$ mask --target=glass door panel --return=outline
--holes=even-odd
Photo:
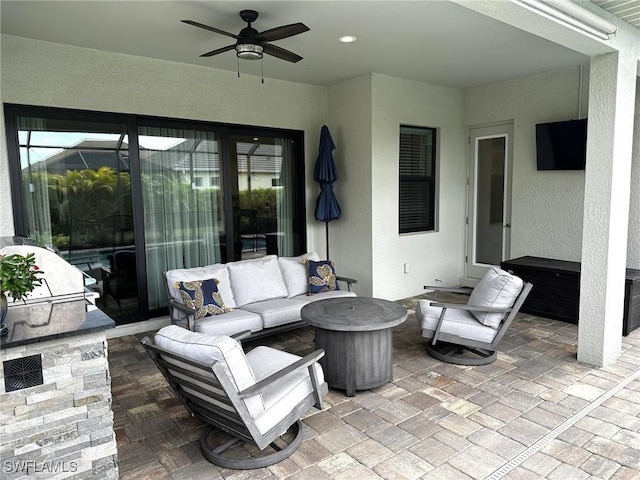
[[[290,139],[265,136],[231,136],[231,159],[232,169],[237,172],[237,181],[233,185],[234,224],[236,252],[236,259],[256,258],[273,254],[284,256],[294,255],[293,224],[294,219],[293,176],[293,143]]]
[[[471,168],[469,186],[469,205],[467,261],[467,278],[480,279],[490,266],[499,266],[502,260],[508,258],[510,250],[510,222],[511,202],[510,198],[511,184],[511,151],[512,125],[475,128],[471,130]]]
[[[139,127],[139,143],[143,205],[145,246],[149,309],[154,310],[166,305],[166,295],[162,272],[170,269],[197,267],[225,261],[227,257],[227,248],[224,224],[224,215],[221,184],[220,139],[214,132],[167,128]]]
[[[504,192],[506,137],[498,137],[478,140],[477,149],[477,182],[476,237],[475,262],[487,265],[499,265],[502,259],[502,250],[503,244],[502,239]]]
[[[139,313],[133,217],[132,212],[128,141],[126,133],[126,125],[44,118],[18,117],[19,150],[28,235],[37,243],[54,247],[67,260],[86,273],[88,287],[101,293],[100,307],[113,318],[131,317]]]

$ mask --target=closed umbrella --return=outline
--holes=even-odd
[[[315,214],[316,220],[325,222],[327,259],[329,261],[329,222],[340,218],[341,214],[341,210],[333,190],[333,184],[339,178],[332,154],[334,149],[336,149],[327,125],[322,125],[319,148],[319,152],[314,170],[314,180],[320,184],[320,192],[316,202],[316,207]]]

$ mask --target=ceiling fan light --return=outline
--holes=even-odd
[[[338,41],[342,43],[351,43],[356,41],[357,39],[357,37],[350,35],[346,35],[338,38]]]
[[[236,54],[238,58],[242,59],[251,60],[255,60],[263,58],[263,46],[256,44],[238,44],[236,47]]]

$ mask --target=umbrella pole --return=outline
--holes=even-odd
[[[325,222],[326,230],[326,251],[327,261],[331,260],[330,259],[329,252],[329,222]]]

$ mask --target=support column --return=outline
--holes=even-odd
[[[615,362],[621,353],[623,308],[630,196],[630,181],[632,150],[637,60],[628,55],[613,53],[591,58],[590,72],[587,159],[585,179],[578,351],[578,361],[592,365],[605,366]]]

